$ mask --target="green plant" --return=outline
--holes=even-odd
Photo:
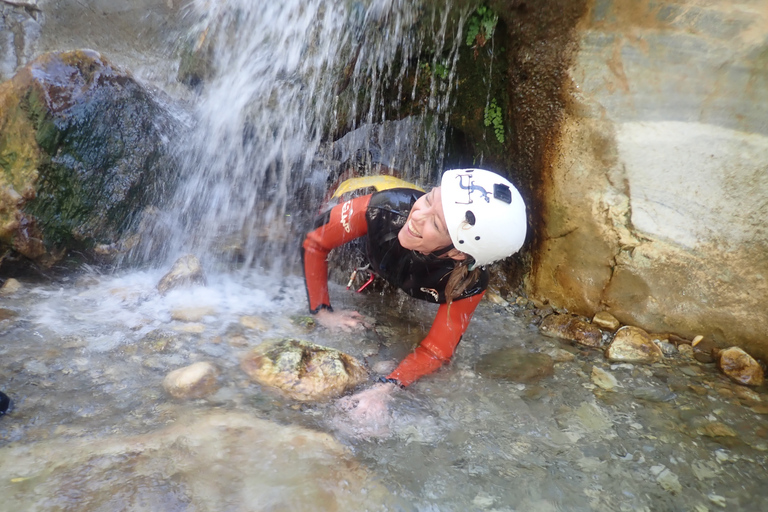
[[[484,114],[484,123],[486,127],[493,126],[495,135],[499,143],[503,144],[505,139],[504,132],[502,110],[498,104],[496,99],[494,98],[489,105],[486,106]]]
[[[467,33],[466,42],[468,46],[477,48],[485,45],[488,40],[490,40],[494,33],[498,20],[498,15],[489,8],[485,6],[480,6],[470,17],[467,23]]]
[[[444,80],[448,77],[449,73],[449,69],[445,66],[439,62],[436,62],[432,68],[431,68],[429,64],[427,63],[422,64],[422,69],[427,73],[432,73],[440,78]]]

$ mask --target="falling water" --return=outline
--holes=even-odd
[[[354,160],[371,162],[399,171],[403,177],[424,184],[441,165],[445,138],[441,127],[448,114],[460,33],[457,38],[446,38],[448,8],[424,22],[419,3],[399,0],[371,0],[367,3],[342,0],[287,0],[283,2],[253,2],[249,0],[193,1],[188,15],[198,17],[196,51],[212,50],[213,75],[203,83],[196,100],[190,128],[179,144],[183,173],[176,195],[164,213],[155,218],[153,252],[160,246],[169,259],[188,251],[208,259],[236,259],[248,266],[265,264],[265,255],[278,266],[294,257],[296,237],[304,228],[303,222],[315,212],[326,189],[339,167]],[[386,104],[393,97],[415,97],[418,75],[409,82],[406,74],[421,71],[420,53],[427,36],[451,72],[438,81],[431,75],[420,80],[431,80],[429,97],[424,101],[421,114],[401,122],[387,120]],[[431,22],[435,33],[420,34]],[[340,142],[332,141],[345,132],[352,132]],[[442,47],[448,39],[453,47],[444,52]],[[275,253],[289,255],[284,259],[272,257]],[[145,247],[145,259],[153,256]]]

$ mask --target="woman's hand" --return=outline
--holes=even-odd
[[[337,417],[334,423],[336,427],[349,435],[365,438],[376,437],[387,437],[390,431],[389,427],[391,417],[389,412],[388,405],[396,388],[395,384],[389,383],[377,384],[370,388],[350,396],[342,398],[337,402],[336,407],[342,414]]]
[[[358,312],[351,310],[340,310],[332,312],[326,309],[321,309],[315,316],[316,321],[322,326],[331,330],[342,330],[346,332],[351,332],[354,330],[362,330],[367,328],[371,328],[371,321]]]

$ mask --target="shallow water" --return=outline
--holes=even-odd
[[[4,510],[306,510],[289,484],[305,490],[310,504],[324,496],[325,510],[720,510],[764,510],[768,501],[767,472],[768,428],[761,412],[767,396],[731,383],[713,367],[674,354],[656,365],[610,365],[600,354],[541,336],[531,323],[532,311],[483,302],[451,365],[396,394],[388,437],[361,440],[336,428],[338,413],[332,404],[307,405],[293,402],[250,382],[239,367],[239,356],[260,341],[289,335],[341,349],[373,365],[402,358],[430,327],[434,307],[395,295],[359,294],[332,287],[336,307],[355,307],[377,319],[377,328],[358,334],[333,334],[321,329],[308,329],[291,318],[305,314],[304,287],[300,277],[275,278],[254,272],[208,276],[208,285],[173,291],[163,298],[154,289],[163,272],[149,271],[113,276],[85,275],[55,284],[24,283],[24,289],[0,304],[19,315],[2,321],[0,385],[17,402],[14,412],[0,419],[0,491],[8,500]],[[475,368],[483,356],[510,347],[574,358],[555,364],[554,375],[527,384],[483,377]],[[219,391],[206,399],[183,401],[169,399],[160,385],[168,371],[202,360],[213,362],[221,371]],[[320,431],[332,436],[310,442],[307,453],[295,460],[284,454],[304,450],[284,429],[296,428],[310,438]],[[600,389],[591,381],[592,367],[603,368],[619,381],[614,391]],[[192,307],[211,308],[199,322],[172,321],[173,310]],[[240,324],[242,316],[260,316],[269,326],[263,333]],[[265,485],[265,474],[281,482]],[[273,425],[277,433],[257,434]]]

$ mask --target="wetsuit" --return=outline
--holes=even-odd
[[[422,376],[434,371],[450,359],[487,287],[488,273],[484,269],[479,280],[470,286],[448,306],[445,297],[445,286],[455,264],[454,260],[430,255],[425,256],[402,247],[397,237],[417,199],[425,193],[416,190],[399,188],[383,191],[349,200],[334,207],[319,219],[316,228],[307,235],[302,246],[302,254],[310,311],[315,313],[324,308],[332,311],[327,284],[327,254],[334,248],[366,235],[366,255],[374,273],[414,297],[440,304],[435,320],[427,336],[413,352],[387,377],[407,386]]]

